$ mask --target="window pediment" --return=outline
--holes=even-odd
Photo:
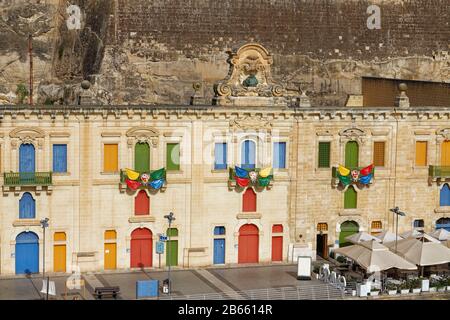
[[[139,126],[141,127],[135,127],[130,129],[126,132],[126,136],[130,138],[135,138],[133,139],[129,139],[129,146],[133,145],[136,141],[139,142],[146,142],[156,147],[158,142],[159,135],[160,135],[159,131],[156,130],[152,128],[143,126]]]

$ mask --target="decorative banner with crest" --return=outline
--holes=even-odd
[[[236,166],[235,165],[234,171],[231,167],[229,170],[229,181],[236,181],[237,185],[243,188],[250,186],[263,187],[268,187],[270,183],[273,179],[272,168],[270,167],[265,168],[261,169],[256,168],[254,169],[246,169]]]
[[[166,181],[166,170],[167,169],[163,168],[149,172],[142,172],[142,173],[126,168],[128,169],[121,170],[121,182],[125,182],[128,188],[132,190],[136,190],[142,187],[149,187],[156,190],[161,189],[165,185]]]
[[[346,187],[352,184],[358,184],[367,185],[371,183],[374,175],[374,165],[372,164],[360,170],[358,169],[349,169],[341,165],[340,164],[337,170],[337,177],[342,185]]]

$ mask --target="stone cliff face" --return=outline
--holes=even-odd
[[[210,103],[213,93],[213,84],[228,74],[227,51],[249,42],[258,42],[265,46],[274,57],[273,75],[275,80],[284,84],[290,94],[296,94],[299,84],[309,91],[314,104],[328,105],[343,104],[349,94],[361,94],[361,76],[383,77],[450,82],[450,5],[448,0],[410,1],[390,0],[365,1],[361,0],[289,0],[222,0],[163,0],[75,0],[70,2],[81,9],[80,28],[68,30],[67,1],[18,1],[0,1],[0,94],[13,90],[19,82],[27,83],[28,76],[27,57],[27,34],[33,32],[34,38],[35,87],[40,86],[40,101],[73,101],[73,87],[86,77],[94,83],[93,88],[104,103],[128,104],[149,103],[187,104],[194,91],[192,86],[195,81],[203,84],[200,92],[205,98],[205,103]],[[367,8],[374,3],[381,8],[381,29],[367,28]]]

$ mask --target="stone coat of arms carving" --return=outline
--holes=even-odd
[[[234,52],[229,52],[230,56],[229,60],[231,67],[229,74],[224,80],[217,83],[214,88],[216,95],[213,102],[217,105],[242,106],[286,106],[285,89],[280,85],[274,82],[271,75],[271,66],[273,62],[272,57],[265,48],[258,44],[254,43],[250,43],[243,46]]]

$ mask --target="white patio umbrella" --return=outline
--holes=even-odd
[[[408,238],[421,236],[424,233],[414,229],[411,230],[406,232],[405,232],[401,234],[400,235],[401,238],[406,239]]]
[[[450,240],[450,232],[442,228],[437,230],[436,230],[430,234],[433,237],[440,241],[445,241]]]
[[[345,239],[350,242],[356,244],[361,242],[373,240],[379,242],[381,242],[381,240],[367,233],[367,232],[362,231],[346,237]]]
[[[386,243],[390,242],[395,241],[396,237],[396,235],[392,232],[388,231],[384,231],[377,235],[375,236],[382,241],[380,242],[382,243]],[[401,240],[402,238],[399,236],[397,236],[397,240]]]
[[[441,244],[440,242],[430,236],[425,235],[420,239],[410,238],[397,241],[397,254],[414,264],[421,266],[439,265],[450,262],[450,249]],[[395,241],[385,245],[395,252]],[[428,239],[432,238],[434,241]]]
[[[404,270],[417,270],[416,266],[390,251],[387,247],[372,239],[371,241],[361,242],[357,244],[333,250],[337,253],[345,256],[353,260],[369,273],[387,270],[387,269],[396,268]]]

